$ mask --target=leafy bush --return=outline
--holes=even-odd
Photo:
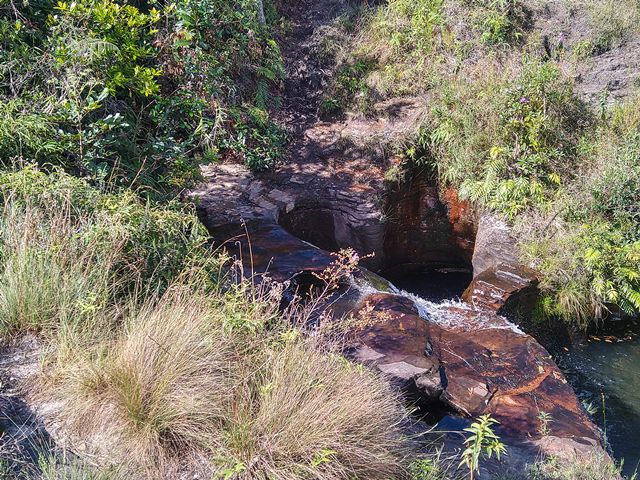
[[[484,82],[454,85],[450,94],[446,92],[433,111],[432,129],[423,130],[421,144],[430,148],[419,161],[435,162],[443,180],[460,184],[462,197],[481,203],[512,218],[532,206],[547,206],[563,180],[572,177],[580,134],[589,123],[589,114],[574,95],[569,84],[561,78],[558,70],[553,64],[527,60],[517,78],[510,80],[514,72],[508,71],[504,77],[490,77]]]
[[[248,0],[241,2],[175,0],[158,9],[154,2],[132,3],[122,0],[81,0],[72,3],[40,4],[0,9],[0,41],[5,48],[0,58],[0,160],[6,163],[16,158],[46,165],[60,165],[72,173],[90,177],[96,182],[141,188],[148,197],[173,196],[197,177],[199,160],[215,161],[231,155],[243,159],[253,168],[267,168],[280,158],[284,136],[268,119],[269,91],[285,74],[278,46],[271,37],[270,28],[259,19],[256,2]],[[261,122],[256,122],[255,110],[260,110]],[[268,158],[261,162],[256,159],[266,153]],[[248,117],[255,119],[251,123],[239,120]]]

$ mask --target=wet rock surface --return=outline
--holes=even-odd
[[[362,299],[360,308],[384,313],[378,322],[362,330],[360,337],[363,347],[356,358],[372,362],[377,368],[396,377],[415,381],[419,390],[422,379],[427,381],[424,391],[432,399],[435,391],[440,391],[439,399],[457,412],[474,417],[488,413],[501,422],[499,429],[504,439],[517,444],[528,444],[542,438],[539,414],[543,411],[551,416],[550,432],[556,437],[591,446],[599,444],[599,433],[583,411],[572,389],[546,350],[531,337],[523,333],[505,319],[495,314],[476,310],[465,304],[446,304],[430,307],[426,314],[428,321],[421,317],[412,301],[405,297],[387,294],[373,294]],[[438,381],[434,390],[433,376],[436,370]]]
[[[474,277],[470,285],[463,294],[462,299],[478,309],[485,309],[499,313],[517,317],[532,311],[538,295],[537,287],[539,282],[536,272],[521,265],[500,264],[486,270]]]
[[[367,323],[353,331],[358,344],[349,355],[355,360],[377,368],[407,389],[417,388],[425,397],[427,401],[438,401],[443,390],[440,361],[432,353],[432,348],[429,342],[429,325],[420,317],[416,308],[408,298],[394,295],[377,293],[364,297],[359,306],[360,313]]]
[[[497,430],[505,443],[532,459],[541,453],[583,452],[599,448],[600,435],[581,407],[572,389],[545,349],[507,320],[485,306],[478,308],[466,303],[445,302],[438,304],[391,293],[382,293],[374,287],[370,278],[376,275],[358,271],[356,280],[330,307],[336,315],[353,314],[360,320],[351,336],[353,340],[348,353],[354,360],[378,369],[408,392],[418,393],[422,402],[438,406],[473,418],[488,412],[501,423]],[[218,230],[221,235],[239,235],[233,242],[238,252],[249,248],[246,235],[251,238],[254,273],[269,270],[269,276],[283,282],[305,273],[323,271],[335,257],[287,233],[279,224],[254,221],[241,226],[230,224]],[[544,432],[540,417],[541,411],[551,416],[548,432]]]

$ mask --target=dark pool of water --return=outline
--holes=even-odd
[[[593,419],[606,433],[606,437],[614,457],[618,460],[624,460],[624,474],[631,476],[640,464],[640,337],[631,338],[627,335],[622,335],[622,339],[599,334],[596,339],[592,339],[575,346],[571,352],[561,355],[557,360],[582,401],[591,405],[594,410]]]
[[[472,271],[464,269],[441,269],[401,275],[390,279],[396,287],[419,296],[430,301],[438,301],[460,297],[471,281],[472,279]]]

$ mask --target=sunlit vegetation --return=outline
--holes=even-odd
[[[637,161],[638,103],[634,98],[621,105],[608,103],[605,91],[599,105],[588,105],[578,94],[570,66],[597,51],[613,48],[634,32],[633,19],[639,7],[630,4],[624,13],[611,2],[576,2],[572,5],[586,15],[593,39],[588,50],[584,40],[574,48],[585,50],[579,56],[564,47],[544,47],[533,28],[531,16],[538,3],[521,0],[498,0],[489,2],[428,0],[416,2],[394,0],[361,12],[359,33],[351,36],[353,44],[339,53],[348,76],[337,76],[329,99],[356,98],[350,106],[341,101],[335,106],[365,111],[376,101],[394,95],[420,94],[426,97],[429,111],[413,141],[395,146],[405,161],[405,168],[428,166],[438,173],[441,184],[458,188],[461,196],[480,208],[495,211],[514,225],[520,238],[523,261],[542,272],[542,297],[535,316],[541,319],[561,318],[580,329],[616,313],[640,313],[640,283],[637,179],[640,171]],[[355,68],[366,60],[367,69]]]
[[[77,2],[43,2],[19,6],[7,1],[0,6],[0,157],[4,163],[37,161],[41,165],[58,165],[75,174],[89,177],[97,183],[136,188],[154,197],[173,194],[197,177],[199,161],[219,161],[231,155],[242,160],[253,169],[265,169],[278,160],[285,135],[269,120],[268,107],[274,99],[270,93],[284,74],[279,48],[272,37],[272,27],[261,19],[252,0],[234,4],[224,1],[195,2],[187,0],[161,4],[84,0]],[[267,19],[272,20],[272,7],[267,5]]]

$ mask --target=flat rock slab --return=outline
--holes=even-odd
[[[565,446],[583,445],[592,447],[599,445],[599,433],[580,406],[572,389],[546,350],[531,337],[521,332],[505,319],[489,312],[481,312],[462,304],[441,306],[430,315],[430,321],[423,319],[411,300],[405,297],[388,294],[373,294],[363,298],[360,309],[367,315],[375,314],[371,324],[361,329],[359,337],[362,345],[354,357],[374,365],[380,370],[402,380],[413,380],[419,391],[421,379],[431,379],[430,388],[422,389],[429,397],[434,394],[433,382],[434,372],[438,372],[440,380],[440,400],[462,414],[474,417],[489,413],[501,423],[498,430],[505,441],[519,445],[530,444],[543,448],[546,443],[536,443],[551,434],[555,438],[554,451],[558,449],[559,439],[566,439]],[[544,436],[539,416],[541,411],[552,416]]]
[[[475,276],[472,282],[463,294],[462,298],[471,305],[479,309],[484,309],[502,314],[513,313],[523,310],[530,312],[538,297],[538,280],[536,272],[522,265],[504,264],[498,264]]]
[[[326,252],[311,245],[286,232],[283,228],[274,222],[256,221],[249,221],[242,225],[233,223],[213,229],[214,240],[242,265],[245,275],[249,276],[266,274],[275,281],[284,282],[303,272],[320,272],[324,270],[335,261],[335,257]]]
[[[403,386],[412,390],[416,388],[426,396],[425,400],[430,401],[437,400],[442,392],[442,384],[440,374],[440,364],[437,357],[429,354],[428,350],[429,326],[419,315],[412,302],[407,298],[386,294],[375,294],[365,297],[359,311],[361,321],[352,334],[357,340],[357,347],[349,354],[353,359],[375,367]]]

